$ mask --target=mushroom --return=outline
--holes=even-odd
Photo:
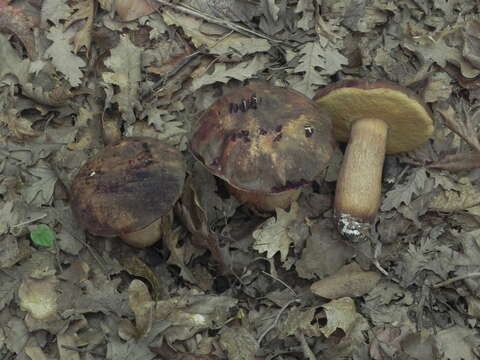
[[[309,183],[325,168],[333,154],[336,145],[333,138],[331,121],[312,100],[293,90],[264,84],[257,84],[239,88],[215,101],[200,117],[194,127],[190,145],[191,152],[212,173],[225,181],[230,192],[241,201],[247,203],[256,210],[263,212],[274,211],[275,208],[287,208],[299,197],[302,185]]]
[[[80,222],[91,234],[108,237],[118,236],[133,247],[148,247],[161,239],[165,224],[169,222],[173,215],[172,209],[182,192],[186,170],[183,155],[176,149],[158,140],[149,138],[124,138],[109,145],[84,164],[74,179],[71,188],[71,207]]]
[[[376,216],[380,204],[382,173],[385,155],[412,150],[422,146],[432,134],[434,129],[433,120],[428,110],[419,97],[409,90],[389,81],[344,80],[320,90],[314,99],[332,119],[336,140],[348,143],[337,181],[334,209],[338,219],[340,232],[353,240],[358,239]]]

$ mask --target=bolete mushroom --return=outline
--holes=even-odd
[[[318,92],[314,99],[332,119],[336,140],[348,143],[338,177],[337,182],[334,208],[338,219],[340,232],[353,240],[362,235],[363,231],[375,217],[380,205],[382,173],[385,154],[390,154],[413,150],[424,144],[433,132],[434,127],[432,117],[421,99],[408,89],[387,81],[345,80],[326,87]]]
[[[150,138],[132,138],[123,139],[108,145],[94,157],[84,164],[74,179],[71,189],[71,206],[80,223],[91,233],[95,235],[109,237],[118,236],[131,245],[137,247],[148,247],[162,238],[163,226],[173,216],[172,207],[182,193],[186,169],[184,159],[180,151],[158,140]]]
[[[336,145],[333,138],[331,121],[320,109],[317,104],[302,94],[290,89],[263,84],[257,84],[239,88],[216,100],[200,117],[194,127],[190,145],[193,155],[205,165],[209,171],[226,182],[229,191],[241,201],[250,204],[253,208],[262,212],[272,211],[276,208],[288,208],[292,202],[298,198],[302,185],[309,183],[325,168],[333,154]]]

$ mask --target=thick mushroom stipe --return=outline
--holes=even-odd
[[[385,154],[412,150],[424,144],[433,132],[433,120],[428,110],[421,100],[409,90],[392,83],[384,81],[372,82],[357,80],[347,80],[336,83],[321,90],[314,99],[332,119],[335,137],[339,141],[348,142],[344,158],[337,181],[335,200],[335,213],[339,221],[340,232],[351,239],[361,235],[366,227],[375,217],[380,206],[382,175]]]
[[[190,145],[193,155],[205,165],[211,173],[225,181],[234,195],[261,211],[272,211],[274,207],[287,208],[297,196],[302,185],[310,183],[325,168],[333,154],[336,145],[332,133],[331,121],[312,100],[293,90],[264,84],[258,84],[240,88],[220,98],[201,115],[194,127]]]
[[[369,220],[373,220],[377,212],[380,200],[382,177],[382,171],[385,155],[386,143],[388,127],[384,121],[375,119],[362,119],[353,124],[351,132],[351,139],[348,145],[345,153],[344,162],[340,170],[337,181],[338,185],[336,190],[335,205],[336,211],[340,213],[347,213],[354,217]],[[354,173],[356,176],[349,176],[347,172]],[[347,194],[354,194],[355,196],[346,197]],[[364,165],[369,163],[369,167]]]

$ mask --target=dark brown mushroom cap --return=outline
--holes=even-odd
[[[80,223],[92,234],[103,236],[112,236],[129,233],[140,230],[167,214],[179,197],[183,188],[185,173],[185,164],[182,154],[176,149],[158,140],[149,138],[125,138],[106,147],[94,157],[84,164],[74,179],[71,190],[72,199],[71,204],[73,210]]]
[[[432,116],[423,101],[412,91],[397,84],[387,81],[372,81],[352,79],[348,79],[330,85],[320,90],[316,95],[314,99],[331,118],[333,123],[335,137],[338,141],[347,142],[349,138],[351,126],[355,120],[371,118],[382,120],[388,124],[387,153],[395,153],[413,150],[424,144],[433,133],[434,127]]]
[[[312,181],[327,166],[336,145],[333,138],[331,121],[320,109],[316,103],[294,90],[262,84],[242,87],[220,98],[200,117],[195,125],[190,145],[193,155],[198,159],[214,174],[240,190],[264,193],[275,193],[290,189]]]

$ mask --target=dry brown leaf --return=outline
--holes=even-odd
[[[477,360],[478,358],[471,349],[479,346],[479,339],[478,334],[475,329],[468,328],[457,325],[453,326],[439,331],[436,337],[436,341],[439,348],[440,357],[443,359],[454,360]]]
[[[128,288],[129,306],[135,314],[135,317],[137,333],[138,338],[142,337],[148,334],[152,326],[153,318],[153,312],[155,304],[151,297],[147,287],[141,280],[133,280]]]
[[[356,262],[344,266],[335,274],[318,281],[311,285],[311,291],[319,296],[330,299],[336,299],[342,297],[355,297],[362,296],[366,294],[375,287],[381,276],[379,273],[371,271],[363,271]]]
[[[26,346],[24,350],[27,355],[33,360],[48,360],[48,358],[44,353],[41,348],[42,347],[36,346]]]
[[[240,60],[246,55],[269,51],[272,45],[265,39],[254,38],[237,33],[228,34],[227,36],[223,33],[216,36],[205,34],[203,27],[204,21],[174,11],[169,9],[164,9],[162,13],[163,19],[169,25],[173,24],[182,28],[188,37],[189,36],[196,47],[206,46],[211,54],[217,54],[230,61],[233,59]]]
[[[84,46],[88,54],[90,50],[92,35],[93,22],[95,10],[95,5],[94,0],[85,0],[82,2],[77,3],[73,8],[78,11],[71,15],[65,26],[67,28],[71,26],[74,23],[81,20],[85,20],[83,25],[79,31],[75,34],[74,39],[74,52],[77,53]],[[136,5],[136,1],[131,3]]]
[[[170,231],[164,236],[163,240],[164,246],[170,250],[170,255],[168,259],[168,263],[178,266],[180,269],[180,276],[190,283],[195,283],[197,282],[190,269],[187,265],[194,256],[196,252],[194,247],[188,242],[185,242],[182,247],[180,243],[182,231],[179,227],[176,230]]]
[[[28,311],[33,318],[47,321],[55,319],[57,315],[57,295],[56,288],[59,282],[59,280],[54,276],[50,276],[42,279],[34,279],[30,277],[24,279],[19,288],[20,305],[23,310]]]
[[[65,105],[68,101],[70,99],[79,93],[77,93],[66,88],[65,88],[59,84],[53,90],[47,91],[40,87],[36,87],[31,83],[24,83],[23,86],[23,91],[26,96],[35,101],[41,104],[43,104],[56,107]]]
[[[416,168],[407,178],[407,181],[403,184],[396,184],[393,189],[387,192],[381,206],[381,211],[389,211],[398,208],[401,204],[409,205],[412,200],[414,195],[424,194],[429,192],[432,185],[427,176],[425,168]]]
[[[12,136],[19,140],[25,140],[29,138],[34,137],[40,135],[31,127],[32,123],[27,119],[21,116],[17,115],[17,110],[11,109],[5,112],[0,113],[0,122],[6,125],[8,129]]]
[[[142,49],[134,45],[130,40],[128,36],[122,35],[120,41],[116,47],[111,50],[111,56],[105,60],[105,65],[114,71],[102,73],[103,80],[107,83],[118,86],[119,90],[113,97],[111,101],[117,103],[124,119],[128,124],[132,124],[136,122],[135,109],[141,109],[142,107],[138,97],[139,84],[141,80],[141,57]]]
[[[192,235],[192,241],[193,245],[200,248],[207,249],[211,252],[213,258],[218,264],[220,273],[227,271],[231,268],[230,260],[221,247],[218,235],[210,229],[210,223],[213,219],[209,219],[209,215],[213,215],[216,207],[214,202],[210,201],[208,208],[203,209],[202,192],[199,188],[199,184],[203,189],[203,193],[208,192],[213,193],[216,189],[213,178],[205,178],[204,175],[200,175],[206,180],[198,184],[192,177],[188,177],[185,183],[184,191],[180,200],[176,206],[176,211],[180,216],[184,225]],[[204,168],[202,168],[203,174],[208,174]],[[208,197],[208,195],[203,195],[203,198]],[[197,176],[199,176],[199,171],[197,171]]]
[[[158,276],[154,271],[139,258],[136,256],[131,256],[124,258],[121,262],[127,272],[136,277],[140,277],[148,281],[153,291],[155,300],[156,299],[160,298],[164,292]]]
[[[282,340],[288,336],[295,335],[299,333],[309,336],[320,336],[322,333],[317,321],[315,319],[317,311],[317,307],[308,307],[310,308],[302,309],[295,308],[289,310],[287,317],[278,327],[280,332],[279,336]]]
[[[299,276],[306,279],[321,278],[333,274],[343,266],[349,259],[353,257],[354,253],[353,249],[343,240],[330,219],[326,219],[318,223],[313,224],[310,228],[311,235],[307,238],[305,247],[302,252],[300,260],[296,264],[295,268]]]
[[[352,326],[356,323],[358,318],[363,318],[356,310],[354,300],[348,297],[344,297],[337,300],[333,300],[326,304],[322,305],[326,315],[327,319],[327,325],[319,330],[327,337],[328,337],[334,333],[338,329],[342,329],[345,333],[349,333]]]
[[[215,64],[211,73],[207,73],[205,68],[199,75],[192,76],[193,80],[191,86],[191,90],[194,91],[200,89],[201,87],[219,82],[226,83],[233,79],[244,81],[251,78],[254,78],[256,74],[264,70],[268,65],[268,56],[261,54],[256,54],[253,59],[238,63],[229,67],[224,63],[219,63]],[[203,69],[200,69],[199,72]]]
[[[238,300],[227,296],[205,295],[193,295],[189,296],[180,296],[157,302],[154,314],[155,320],[164,320],[169,322],[173,325],[203,328],[213,327],[218,328],[227,322],[231,315],[230,313],[237,304]]]
[[[133,1],[129,0],[115,0],[114,5],[115,9],[121,21],[132,21],[140,17],[148,15],[154,12],[159,8],[159,4],[152,0],[137,0]]]
[[[338,71],[342,69],[342,65],[347,65],[348,59],[340,53],[332,42],[327,42],[325,45],[318,41],[309,42],[302,46],[300,53],[301,57],[298,65],[294,70],[295,73],[302,73],[300,81],[296,82],[291,81],[291,86],[296,90],[311,98],[320,85],[324,85],[330,82],[329,77]]]
[[[37,56],[35,48],[35,40],[32,28],[35,24],[32,18],[27,17],[24,13],[22,9],[14,7],[9,5],[7,0],[0,0],[0,31],[5,31],[14,33],[21,41],[24,45],[30,59],[35,60]]]
[[[480,190],[477,186],[473,185],[468,178],[461,178],[458,185],[455,190],[442,191],[432,199],[429,205],[429,209],[434,211],[451,212],[466,210],[480,205]]]
[[[290,231],[298,221],[298,213],[299,209],[298,205],[295,201],[288,212],[282,209],[276,209],[276,217],[271,217],[261,225],[258,229],[254,231],[252,236],[255,240],[253,247],[256,250],[261,253],[266,252],[267,258],[272,258],[278,251],[280,254],[282,263],[286,260],[291,244],[295,242],[295,238],[291,236]]]
[[[235,360],[245,360],[254,358],[259,346],[256,340],[251,331],[250,331],[245,327],[241,327],[229,328],[221,334],[220,339],[220,344],[222,348],[228,355],[228,359]]]
[[[480,143],[479,136],[476,130],[476,126],[474,117],[480,115],[480,112],[478,112],[473,115],[465,114],[465,120],[462,121],[451,105],[446,109],[436,109],[442,116],[445,122],[445,124],[448,128],[459,136],[476,151],[480,152]]]
[[[463,152],[459,153],[446,155],[437,161],[428,165],[427,168],[433,168],[445,170],[452,172],[468,171],[476,168],[480,168],[480,152]]]

